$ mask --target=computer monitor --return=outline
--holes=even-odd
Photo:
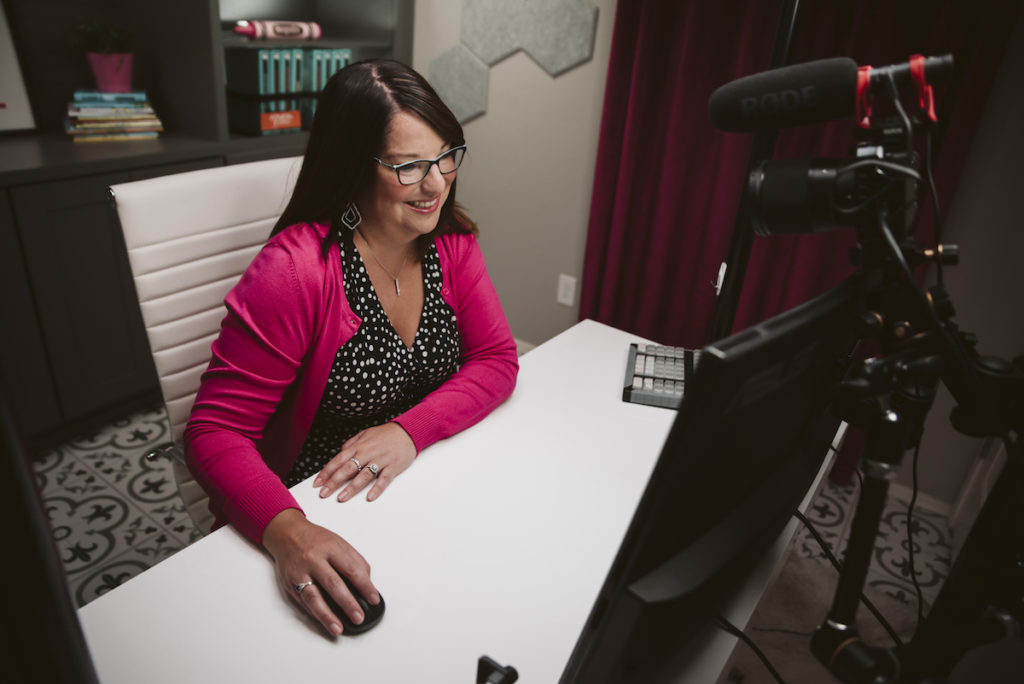
[[[564,684],[672,681],[690,642],[714,620],[723,605],[742,584],[752,565],[779,536],[815,479],[841,422],[831,409],[832,391],[846,370],[856,343],[863,280],[858,274],[811,301],[706,347],[637,509],[560,681]]]
[[[0,681],[16,683],[90,684],[98,681],[45,514],[43,504],[29,462],[29,456],[0,387],[0,517],[5,523],[4,538],[6,579],[2,584],[2,610],[0,616]]]

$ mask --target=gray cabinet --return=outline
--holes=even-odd
[[[27,285],[28,279],[9,201],[6,194],[0,193],[0,294],[3,310],[0,338],[0,390],[9,395],[9,403],[25,433],[39,434],[57,428],[60,422],[59,405],[44,346],[44,341],[31,288]]]
[[[103,201],[104,184],[128,180],[126,173],[12,188],[10,194],[23,248],[29,287],[34,296],[44,345],[60,405],[62,420],[75,421],[89,415],[99,405],[146,390],[152,372],[146,367],[145,346],[137,337],[138,307],[130,301],[131,292],[124,270],[123,243]]]
[[[159,392],[131,278],[123,238],[106,189],[112,184],[223,164],[219,157],[190,162],[11,187],[8,192],[22,253],[25,284],[20,290],[31,293],[40,340],[32,343],[44,352],[58,412],[54,416],[52,404],[42,408],[47,414],[24,411],[27,424],[53,429],[63,425],[83,425],[91,418],[99,418],[134,404],[152,402]],[[22,393],[34,384],[23,379],[15,389]]]

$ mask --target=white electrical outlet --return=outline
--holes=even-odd
[[[558,287],[556,301],[560,304],[567,306],[573,306],[575,301],[576,283],[576,278],[566,274],[559,274]]]

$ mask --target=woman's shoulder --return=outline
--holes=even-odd
[[[247,270],[252,274],[268,281],[285,278],[307,285],[317,286],[323,279],[332,262],[325,253],[323,246],[328,227],[314,223],[302,223],[288,226],[268,239]]]
[[[322,295],[324,282],[331,282],[334,264],[340,264],[338,259],[329,259],[322,247],[327,228],[317,224],[296,224],[287,227],[270,238],[246,269],[239,283],[230,296],[237,300],[274,302],[278,304],[286,300],[292,307],[301,302],[312,302]]]
[[[329,225],[322,223],[298,223],[286,227],[268,239],[267,245],[275,245],[290,251],[306,251],[312,249],[317,252],[322,251],[323,242],[326,238],[329,231]]]
[[[465,233],[448,233],[437,237],[435,241],[441,268],[450,284],[469,283],[475,282],[486,270],[484,258],[476,238],[473,234]]]
[[[438,235],[435,241],[439,252],[445,254],[450,258],[459,259],[479,249],[476,237],[472,233],[453,232]]]

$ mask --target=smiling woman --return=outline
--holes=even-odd
[[[452,159],[438,152],[451,146],[417,115],[399,111],[393,118],[388,130],[386,150],[382,156],[391,159],[411,159],[416,160],[400,164],[388,164],[374,157],[379,166],[374,186],[366,189],[354,203],[360,208],[363,220],[358,229],[364,239],[370,234],[379,242],[378,249],[386,262],[394,265],[407,259],[410,251],[415,251],[415,239],[428,234],[437,229],[440,210],[450,195],[456,169]],[[444,160],[448,173],[442,173],[441,160]]]
[[[366,499],[373,502],[424,448],[481,420],[512,393],[518,369],[516,346],[476,241],[476,226],[455,203],[457,173],[466,149],[462,127],[426,81],[413,70],[393,60],[371,60],[350,65],[332,77],[319,98],[303,164],[291,198],[269,241],[225,300],[228,309],[185,434],[187,463],[209,495],[217,524],[231,523],[273,556],[280,587],[334,635],[342,632],[341,622],[325,601],[329,596],[357,626],[365,617],[351,587],[372,607],[381,601],[366,560],[337,534],[308,522],[287,489],[311,478],[320,495],[344,502],[369,487]]]

